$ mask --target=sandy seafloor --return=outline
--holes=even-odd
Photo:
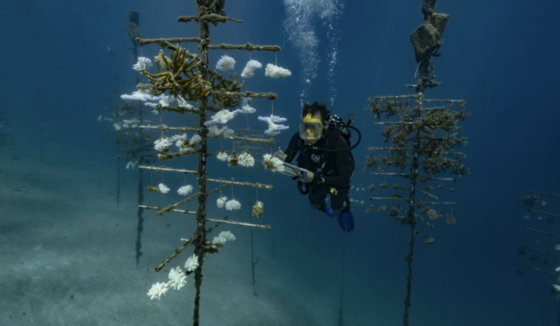
[[[129,171],[121,190],[121,203],[117,209],[115,194],[115,171],[102,173],[91,168],[78,168],[74,166],[48,165],[24,159],[15,160],[10,154],[0,158],[0,265],[0,308],[0,325],[189,325],[192,321],[194,290],[194,278],[189,275],[187,286],[178,291],[173,290],[160,300],[150,300],[146,294],[152,283],[166,281],[170,267],[182,266],[192,251],[188,249],[160,273],[154,272],[152,268],[181,244],[180,238],[192,235],[193,225],[185,222],[193,217],[178,214],[159,218],[153,211],[146,212],[139,269],[136,268],[135,249],[137,219],[136,214],[137,179]],[[277,249],[273,255],[265,230],[255,230],[255,238],[268,245],[255,245],[255,255],[260,259],[256,267],[256,297],[252,291],[249,232],[239,227],[222,227],[217,230],[231,230],[238,239],[229,243],[219,254],[207,257],[204,264],[201,309],[201,325],[338,325],[340,302],[340,274],[323,264],[333,256],[311,255],[314,244],[289,243],[302,250]],[[345,325],[387,325],[389,320],[400,320],[402,306],[382,305],[388,297],[369,293],[352,279],[367,279],[371,271],[357,269],[349,272],[344,289],[353,293],[345,300],[344,319]],[[378,299],[377,308],[385,312],[373,319],[367,306]],[[396,293],[394,300],[400,301],[402,293]],[[297,268],[298,261],[310,267]],[[364,294],[365,300],[356,299]]]
[[[63,158],[64,146],[46,143],[51,155],[40,162],[31,158],[38,155],[18,154],[19,161],[9,152],[3,151],[0,157],[0,325],[4,326],[177,325],[192,325],[194,297],[194,278],[189,275],[187,285],[179,291],[172,290],[160,300],[150,300],[146,293],[154,282],[166,282],[169,269],[183,264],[193,251],[189,248],[158,274],[152,269],[183,243],[179,239],[192,235],[195,221],[191,215],[169,214],[159,217],[152,211],[146,211],[142,241],[142,255],[137,269],[136,264],[137,190],[138,170],[125,170],[120,205],[116,205],[116,168],[104,158],[92,155],[82,160],[89,147],[73,149],[74,162]],[[253,222],[272,225],[272,230],[254,230],[255,256],[258,260],[255,270],[257,296],[253,295],[251,272],[250,239],[249,229],[235,226],[220,226],[216,231],[231,230],[237,237],[217,254],[206,258],[204,262],[201,307],[201,326],[269,325],[328,326],[389,326],[402,324],[406,269],[403,257],[406,252],[406,231],[389,243],[376,240],[385,230],[367,223],[379,224],[381,220],[366,221],[363,215],[355,216],[363,238],[346,236],[346,255],[342,322],[339,317],[341,302],[341,233],[338,227],[321,228],[321,237],[312,226],[337,222],[323,220],[324,215],[296,212],[277,199],[276,214],[268,215],[265,200],[265,218]],[[427,250],[419,246],[414,278],[411,314],[412,325],[453,326],[491,325],[526,325],[525,320],[516,321],[516,313],[497,299],[503,294],[479,286],[476,277],[458,280],[452,275],[458,270],[453,257],[434,257],[451,262],[446,269],[435,270],[423,261],[430,258]],[[175,195],[161,196],[146,192],[146,204],[167,205],[181,199]],[[283,213],[300,214],[305,223],[301,226],[285,224]],[[208,205],[208,217],[222,218],[226,211],[218,211],[212,197]],[[229,213],[229,219],[249,222],[249,218]],[[151,182],[146,174],[144,187]],[[477,300],[471,300],[473,293],[478,293]],[[519,309],[532,309],[522,304]]]

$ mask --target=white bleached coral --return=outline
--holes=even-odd
[[[151,300],[156,299],[160,300],[159,299],[165,295],[168,291],[169,290],[168,283],[162,283],[158,282],[154,284],[153,284],[148,293],[146,294],[151,297],[150,298]]]
[[[228,210],[237,210],[241,209],[241,203],[234,199],[230,199],[232,200],[227,201],[225,205],[227,211]]]
[[[227,198],[228,197],[224,196],[217,199],[217,207],[219,208],[223,208],[227,200]]]
[[[215,244],[223,244],[228,241],[232,241],[236,240],[236,237],[229,231],[222,231],[218,236],[214,237],[212,243]]]
[[[140,89],[138,90],[133,92],[131,95],[127,94],[123,94],[119,97],[124,100],[133,100],[146,101],[152,99],[152,95],[144,90]]]
[[[169,280],[168,285],[172,288],[176,290],[178,290],[186,285],[187,281],[187,277],[180,268],[181,267],[176,267],[171,269],[168,276]]]
[[[234,66],[236,62],[233,58],[227,55],[223,55],[218,61],[216,65],[216,69],[219,70],[224,71],[228,71],[234,69]]]
[[[219,235],[219,236],[227,241],[232,241],[236,240],[236,237],[229,231],[222,231]]]
[[[168,188],[165,184],[161,183],[158,186],[160,192],[164,194],[165,194],[169,193],[170,189],[171,188]]]
[[[183,134],[177,134],[172,136],[170,139],[173,143],[173,141],[177,142],[175,143],[177,147],[181,147],[183,143],[183,141],[187,140],[188,137],[187,134],[181,133]]]
[[[283,164],[283,162],[278,158],[269,154],[265,154],[263,157],[263,165],[265,169],[270,170],[274,172],[278,171],[279,169]]]
[[[225,124],[237,116],[240,111],[241,110],[228,111],[230,110],[222,110],[213,115],[209,121],[205,122],[205,126],[211,126],[219,123],[220,124]]]
[[[241,77],[244,78],[251,78],[254,74],[254,70],[262,68],[262,64],[259,62],[255,60],[251,60],[247,62],[247,63],[241,74]]]
[[[179,196],[180,195],[186,196],[193,192],[193,186],[189,185],[187,185],[179,188],[177,192],[178,192]]]
[[[207,134],[211,137],[215,137],[218,136],[229,137],[233,135],[235,131],[226,126],[219,128],[216,126],[214,125],[209,128],[208,129],[209,133]]]
[[[188,258],[185,264],[184,268],[189,272],[191,272],[198,268],[199,264],[198,256],[194,254],[192,256]]]
[[[169,149],[172,145],[172,140],[168,138],[159,138],[161,139],[157,139],[154,143],[154,148],[159,152],[163,152]]]
[[[126,169],[134,169],[138,163],[140,161],[136,160],[138,161],[129,161],[126,166]]]
[[[242,166],[249,167],[253,167],[255,162],[255,159],[247,152],[245,152],[238,156],[238,164]]]
[[[273,64],[267,64],[265,71],[265,76],[275,78],[281,78],[289,76],[291,76],[291,72],[287,69],[277,66]]]
[[[189,143],[193,146],[197,144],[201,141],[202,137],[201,139],[200,135],[196,134],[194,135],[193,136],[189,141]]]
[[[171,97],[163,97],[159,99],[159,104],[163,107],[169,107],[169,105],[175,101],[175,98]]]
[[[256,109],[252,107],[249,105],[243,105],[240,111],[240,113],[245,114],[251,114],[256,112]]]
[[[138,61],[133,65],[133,69],[140,72],[141,71],[146,70],[152,67],[152,62],[149,58],[145,57],[138,57]]]
[[[221,161],[227,161],[228,157],[227,151],[226,153],[225,150],[222,149],[218,155],[217,154],[217,159]]]
[[[272,136],[276,135],[280,133],[280,131],[284,130],[289,129],[289,126],[283,125],[277,123],[288,121],[286,120],[288,119],[277,116],[272,115],[267,117],[263,117],[259,116],[258,119],[262,121],[264,121],[268,123],[268,128],[265,132],[265,134]]]
[[[226,238],[225,240],[224,238],[219,236],[215,236],[212,241],[213,244],[222,244],[222,245],[226,242]]]

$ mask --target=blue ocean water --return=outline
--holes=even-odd
[[[146,294],[153,283],[167,281],[168,268],[158,274],[152,269],[195,232],[193,215],[171,214],[157,216],[153,210],[145,210],[142,234],[137,230],[138,169],[125,169],[126,161],[117,160],[114,127],[98,116],[110,117],[118,95],[135,91],[132,46],[125,29],[129,9],[140,12],[139,28],[145,38],[198,36],[198,24],[177,23],[178,15],[196,15],[195,0],[127,1],[2,2],[3,71],[0,116],[13,142],[0,149],[0,325],[192,325],[195,277],[189,276],[186,288],[152,301]],[[558,225],[537,219],[538,213],[525,220],[525,207],[514,202],[532,190],[559,194],[558,158],[560,112],[556,111],[555,95],[560,86],[558,59],[560,22],[556,18],[560,3],[518,1],[454,2],[439,0],[436,10],[451,17],[443,36],[442,57],[433,59],[440,87],[426,92],[426,97],[464,99],[472,116],[460,125],[469,145],[460,148],[471,173],[457,180],[454,193],[441,195],[442,200],[457,202],[453,209],[457,225],[434,220],[436,241],[431,247],[416,239],[410,325],[557,325],[560,311],[551,287],[557,279],[552,275],[519,266],[520,262],[556,274],[555,238],[525,230],[529,227],[559,234]],[[215,207],[216,194],[208,200],[208,216],[245,222],[271,225],[271,230],[221,226],[218,230],[231,230],[238,238],[217,254],[206,258],[202,286],[201,325],[400,325],[403,317],[410,230],[384,214],[355,207],[356,230],[344,235],[335,220],[311,209],[290,178],[257,169],[231,168],[212,158],[208,165],[209,177],[272,184],[274,191],[258,190],[259,199],[265,203],[265,219],[249,219],[249,210],[258,192],[234,186],[234,196],[244,207],[234,214]],[[364,139],[353,152],[358,162],[364,164],[368,146],[385,146],[372,113],[364,109],[372,97],[414,93],[403,85],[416,82],[414,51],[408,37],[422,22],[421,1],[304,0],[288,1],[226,0],[226,15],[244,20],[242,24],[228,23],[210,27],[212,43],[281,45],[279,54],[253,52],[251,58],[291,69],[292,76],[275,80],[258,74],[245,82],[244,90],[277,93],[273,113],[287,118],[290,129],[275,137],[277,144],[266,153],[285,147],[301,121],[301,100],[324,102],[340,117],[353,110]],[[145,205],[166,206],[181,200],[174,190],[186,183],[196,185],[195,177],[147,172],[142,173]],[[267,126],[255,116],[271,114],[269,100],[254,99],[255,115],[235,118],[228,126],[262,133]],[[165,113],[162,118],[168,126],[196,126],[196,118]],[[195,157],[159,163],[171,168],[196,169]],[[517,253],[521,245],[548,249],[537,260]],[[146,191],[146,186],[156,186],[162,179],[173,191],[167,196]],[[548,204],[540,210],[560,215],[558,198],[541,196]],[[239,74],[249,55],[240,51],[227,51],[237,62],[235,71]],[[211,140],[210,150],[231,149],[231,141]],[[160,49],[154,44],[141,48],[142,55],[152,58]],[[225,51],[212,51],[209,62],[215,63]],[[138,237],[142,253],[136,265]],[[180,207],[196,211],[195,202]],[[181,267],[191,251],[179,258]],[[230,197],[231,186],[222,191]]]

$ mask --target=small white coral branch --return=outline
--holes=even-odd
[[[227,161],[228,157],[228,154],[224,151],[226,150],[222,150],[217,156],[217,159],[221,161]]]
[[[172,145],[172,140],[168,138],[160,138],[154,142],[154,147],[158,152],[162,152],[168,150]]]
[[[180,195],[186,196],[193,192],[193,186],[189,185],[187,185],[179,188],[177,192],[178,192],[179,196]]]
[[[277,171],[282,167],[283,163],[280,159],[270,154],[265,154],[263,157],[263,166],[268,170],[272,170],[270,171],[275,172]]]
[[[221,129],[214,125],[209,128],[208,127],[209,135],[210,136],[220,136],[229,137],[233,135],[235,131],[226,126],[222,127]]]
[[[264,133],[271,136],[278,135],[282,129],[283,130],[289,129],[289,126],[278,124],[277,123],[283,122],[287,121],[287,119],[282,117],[271,115],[267,117],[263,117],[259,116],[258,119],[262,121],[264,121],[268,123],[268,129]]]
[[[265,76],[275,78],[281,78],[289,76],[291,76],[291,72],[287,69],[277,66],[273,64],[267,64],[265,71]]]
[[[198,256],[194,254],[192,256],[188,258],[184,266],[186,270],[190,272],[196,270],[194,269],[198,268],[199,264]]]
[[[194,135],[193,136],[189,141],[189,143],[193,146],[199,143],[202,139],[200,136],[201,135],[196,134]]]
[[[232,241],[236,240],[236,237],[231,233],[233,232],[227,231],[222,231],[219,235],[219,236],[227,241]]]
[[[170,189],[171,188],[168,188],[165,184],[161,183],[158,186],[160,192],[164,194],[165,194],[169,193]]]
[[[232,241],[236,240],[236,237],[229,231],[222,231],[218,236],[214,237],[212,243],[215,244],[223,244],[228,241]]]
[[[129,161],[126,166],[126,169],[134,169],[138,163],[138,159],[137,161]]]
[[[234,69],[234,66],[236,62],[233,58],[227,55],[223,55],[218,61],[216,65],[216,69],[219,70],[224,71],[228,71]]]
[[[153,284],[148,293],[146,294],[151,297],[150,298],[151,300],[156,299],[160,300],[159,299],[165,295],[168,291],[169,290],[168,283],[162,283],[158,282],[154,284]]]
[[[230,110],[222,110],[213,115],[209,121],[205,122],[205,126],[211,126],[219,123],[220,124],[225,124],[237,116],[240,111],[241,110],[228,111]]]
[[[245,152],[238,156],[238,164],[242,166],[249,167],[253,167],[255,162],[255,159],[247,152]]]
[[[262,64],[259,62],[255,60],[251,60],[249,61],[248,61],[245,67],[242,72],[241,77],[244,78],[251,78],[254,74],[254,70],[262,68]]]
[[[227,201],[225,205],[226,206],[226,210],[231,210],[229,211],[236,210],[242,209],[241,208],[241,203],[234,199],[230,199],[232,200]]]
[[[227,198],[228,197],[224,196],[217,199],[217,207],[219,208],[223,208],[227,200]]]
[[[152,62],[149,58],[145,57],[138,57],[138,61],[133,65],[133,69],[137,71],[141,71],[146,70],[152,67]]]
[[[168,276],[169,280],[168,285],[172,288],[176,290],[178,290],[186,285],[187,281],[187,277],[180,268],[181,267],[177,267],[171,269]]]
[[[240,113],[245,114],[251,114],[256,112],[256,109],[252,107],[249,105],[243,105],[240,111]]]

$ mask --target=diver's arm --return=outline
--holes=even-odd
[[[284,160],[284,162],[291,163],[297,154],[299,148],[298,144],[299,140],[299,132],[296,132],[291,139],[286,150],[284,152],[287,156]]]
[[[328,176],[323,176],[324,182],[326,186],[337,188],[345,188],[350,187],[351,171],[351,162],[349,156],[348,146],[344,138],[340,137],[335,145],[334,149],[339,150],[344,150],[346,151],[334,152],[329,155],[336,155],[336,162],[338,175],[330,177]]]

